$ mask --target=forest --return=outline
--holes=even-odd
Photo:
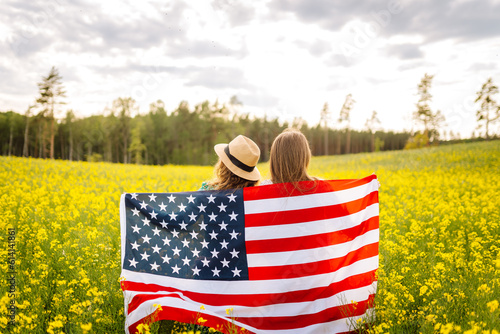
[[[99,161],[156,165],[176,164],[187,165],[211,165],[217,160],[212,147],[218,143],[226,143],[240,133],[253,139],[261,149],[261,161],[267,161],[273,139],[287,127],[299,128],[308,138],[313,155],[332,155],[413,148],[440,144],[439,130],[445,120],[439,111],[434,112],[428,107],[431,99],[430,89],[433,76],[425,74],[418,86],[419,100],[412,118],[423,130],[414,133],[404,132],[381,131],[376,111],[366,121],[364,130],[355,130],[350,128],[350,114],[354,101],[351,95],[347,95],[334,128],[328,125],[333,113],[326,102],[320,113],[321,119],[318,125],[310,125],[298,117],[290,124],[275,118],[271,119],[255,117],[241,111],[243,106],[235,95],[226,103],[205,101],[191,107],[186,101],[181,101],[176,109],[167,111],[161,99],[151,104],[148,113],[140,115],[136,101],[130,97],[121,97],[114,100],[111,106],[99,114],[86,117],[78,117],[73,110],[63,110],[66,96],[61,77],[54,66],[47,75],[38,83],[39,95],[23,114],[12,111],[0,112],[0,155],[85,161]],[[498,93],[498,89],[489,78],[478,95],[479,108],[477,116],[478,123],[486,126],[485,139],[495,138],[495,134],[490,136],[488,127],[499,118],[500,108],[492,96]]]

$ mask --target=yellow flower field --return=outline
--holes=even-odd
[[[366,328],[371,333],[500,333],[500,141],[453,145],[412,151],[386,152],[314,158],[310,170],[311,174],[323,178],[359,178],[376,172],[380,181],[380,260],[378,293],[376,299],[376,322]],[[0,157],[0,271],[2,275],[0,286],[0,333],[113,333],[124,332],[123,298],[118,281],[120,274],[120,238],[118,202],[122,192],[168,192],[197,190],[202,181],[212,177],[212,167],[178,166],[145,166],[59,161]],[[268,168],[266,163],[258,166],[266,176]]]

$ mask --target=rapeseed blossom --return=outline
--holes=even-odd
[[[500,239],[500,171],[500,141],[447,146],[421,150],[326,157],[316,157],[311,161],[310,174],[326,179],[363,177],[375,172],[380,180],[380,229],[378,287],[375,303],[376,321],[370,325],[366,318],[359,324],[372,333],[482,333],[497,334],[500,327]],[[9,228],[15,230],[16,307],[15,326],[9,325],[8,308],[12,299],[5,284],[0,286],[0,332],[27,333],[79,333],[124,332],[124,303],[119,281],[120,271],[120,235],[118,202],[122,192],[168,192],[197,190],[203,181],[212,176],[213,167],[177,166],[144,166],[0,157],[0,242],[0,258],[7,259],[6,234]],[[259,166],[264,178],[268,177],[268,165],[263,163]],[[0,261],[0,273],[9,271],[7,261]],[[232,309],[222,309],[221,316],[232,316]],[[200,324],[205,320],[202,315],[192,321]],[[210,309],[209,302],[199,310]]]

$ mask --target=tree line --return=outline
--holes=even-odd
[[[290,123],[264,117],[254,117],[241,111],[241,104],[235,96],[226,103],[205,101],[193,106],[182,100],[175,110],[167,111],[162,100],[151,103],[147,114],[137,114],[138,106],[131,97],[119,97],[102,114],[78,118],[72,110],[62,111],[66,95],[59,72],[53,67],[47,76],[38,83],[39,93],[34,103],[28,107],[24,115],[12,111],[0,112],[0,155],[73,160],[99,161],[161,165],[168,164],[187,164],[204,165],[213,164],[216,158],[212,148],[216,143],[228,142],[240,133],[253,139],[261,149],[261,161],[268,161],[271,143],[277,135],[290,126],[300,129],[309,140],[314,156],[404,149],[437,143],[439,139],[438,129],[444,119],[439,112],[432,112],[427,104],[431,99],[429,92],[432,76],[425,75],[418,87],[420,97],[414,117],[415,122],[421,122],[423,130],[416,133],[384,131],[377,130],[380,124],[375,110],[366,122],[364,131],[352,130],[350,124],[350,114],[355,102],[351,94],[347,95],[333,130],[330,126],[331,113],[326,102],[320,112],[321,119],[319,124],[311,126],[299,118]],[[487,119],[486,126],[495,121],[495,117],[499,112],[491,96],[499,90],[490,80],[483,88],[484,93],[477,99],[483,102],[482,119]]]

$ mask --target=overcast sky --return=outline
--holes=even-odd
[[[482,84],[490,77],[500,86],[500,0],[449,1],[411,0],[407,1],[377,0],[364,1],[286,0],[241,1],[231,0],[169,1],[7,0],[0,2],[0,111],[12,110],[23,113],[37,97],[37,84],[53,65],[59,69],[67,94],[65,108],[71,108],[80,116],[102,113],[116,98],[131,96],[137,101],[141,113],[148,112],[150,103],[163,99],[168,111],[174,110],[183,99],[192,106],[205,100],[227,102],[235,94],[243,104],[243,110],[262,116],[290,121],[300,116],[311,125],[317,124],[324,102],[329,104],[333,128],[347,94],[351,93],[356,102],[350,115],[353,128],[362,128],[375,109],[385,130],[411,130],[411,114],[418,99],[417,86],[424,74],[434,75],[431,89],[433,110],[441,110],[448,122],[445,128],[469,137],[476,126],[474,98]]]

